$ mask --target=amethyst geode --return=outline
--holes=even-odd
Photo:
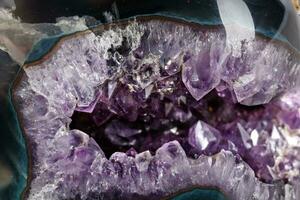
[[[31,152],[31,167],[32,175],[27,194],[28,199],[155,199],[164,198],[183,190],[198,187],[207,187],[218,188],[230,199],[239,200],[255,199],[260,200],[300,200],[300,147],[299,84],[300,62],[299,53],[280,40],[271,40],[259,34],[252,40],[242,42],[240,46],[231,46],[227,44],[225,30],[220,26],[205,26],[162,17],[138,17],[135,19],[111,24],[101,25],[93,29],[63,37],[50,52],[39,61],[26,64],[14,88],[14,99]]]

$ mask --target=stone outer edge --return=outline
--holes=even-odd
[[[25,70],[24,72],[23,68],[20,68],[19,72],[17,73],[16,78],[13,83],[10,90],[11,90],[12,105],[14,106],[15,111],[17,115],[17,120],[18,118],[20,128],[25,141],[26,151],[27,149],[28,167],[27,182],[26,186],[23,191],[20,197],[21,200],[27,199],[29,194],[30,188],[30,184],[32,180],[32,152],[31,143],[28,137],[25,133],[24,127],[23,124],[23,119],[20,114],[19,111],[18,107],[19,107],[16,103],[16,98],[15,91],[20,85],[24,78]]]

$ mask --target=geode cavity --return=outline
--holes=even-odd
[[[255,39],[244,42],[236,49],[227,45],[225,29],[220,26],[206,26],[161,16],[151,17],[144,16],[111,24],[101,25],[93,29],[61,38],[48,54],[36,61],[27,63],[19,76],[13,92],[15,102],[31,152],[32,176],[28,193],[28,199],[156,199],[168,197],[180,191],[198,187],[218,188],[229,198],[238,200],[255,199],[264,200],[284,199],[294,200],[299,199],[299,170],[300,166],[299,147],[299,114],[293,105],[298,103],[297,90],[287,93],[299,83],[299,52],[279,40],[272,40],[260,34],[256,35]]]

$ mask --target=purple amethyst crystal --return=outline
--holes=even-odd
[[[220,138],[220,132],[204,122],[198,121],[194,126],[190,128],[188,140],[190,145],[196,149],[200,151],[202,151],[208,148],[210,144],[215,143],[217,142],[218,138],[219,136]]]
[[[26,64],[14,91],[14,97],[25,132],[32,150],[32,178],[28,192],[29,199],[136,199],[163,198],[187,188],[200,187],[217,187],[232,199],[239,200],[257,199],[262,200],[299,199],[300,155],[300,121],[298,96],[286,92],[299,83],[300,61],[298,53],[276,40],[271,42],[266,38],[259,35],[233,50],[242,52],[236,56],[226,42],[226,35],[224,29],[220,27],[207,29],[203,26],[197,26],[170,19],[141,17],[115,26],[103,26],[63,38],[49,55],[38,62]]]
[[[200,48],[202,49],[197,51],[193,54],[188,54],[186,59],[183,65],[182,74],[182,80],[186,87],[190,93],[196,100],[200,100],[204,96],[216,87],[220,82],[220,63],[219,58],[221,57],[220,52],[222,49],[223,43],[218,44],[217,42],[214,44],[210,44],[211,46]],[[206,40],[206,38],[202,38],[200,39]],[[218,42],[219,38],[215,38]]]

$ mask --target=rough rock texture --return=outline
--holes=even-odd
[[[26,68],[15,91],[15,102],[23,123],[23,127],[31,145],[33,159],[32,168],[33,174],[28,199],[68,199],[76,197],[82,199],[141,199],[164,197],[182,189],[197,186],[211,186],[219,188],[232,199],[241,200],[251,199],[268,200],[286,199],[295,200],[300,198],[299,177],[299,131],[297,124],[298,114],[286,117],[286,112],[296,112],[296,108],[285,103],[295,100],[295,97],[285,96],[278,100],[251,112],[244,107],[238,108],[237,102],[246,105],[257,105],[267,103],[276,96],[299,83],[299,55],[290,49],[283,43],[274,41],[269,44],[267,39],[259,36],[253,41],[242,41],[239,55],[230,53],[234,47],[226,46],[225,35],[223,28],[198,26],[154,19],[131,22],[117,26],[102,27],[65,39],[49,58]],[[174,120],[190,125],[184,136],[186,143],[168,138],[154,153],[149,151],[137,152],[133,148],[126,153],[116,152],[108,158],[94,139],[83,132],[69,127],[74,110],[93,114],[93,119],[100,127],[110,120],[112,114],[133,123],[141,119],[141,113],[160,119],[171,113]],[[131,138],[141,135],[141,131],[114,119],[104,130],[104,134],[116,145],[135,145]],[[212,90],[224,100],[222,111],[214,112],[205,98]],[[190,107],[202,114],[202,119],[191,113]],[[173,126],[169,132],[179,134]],[[180,110],[182,104],[190,109]],[[172,104],[166,104],[165,98]]]

